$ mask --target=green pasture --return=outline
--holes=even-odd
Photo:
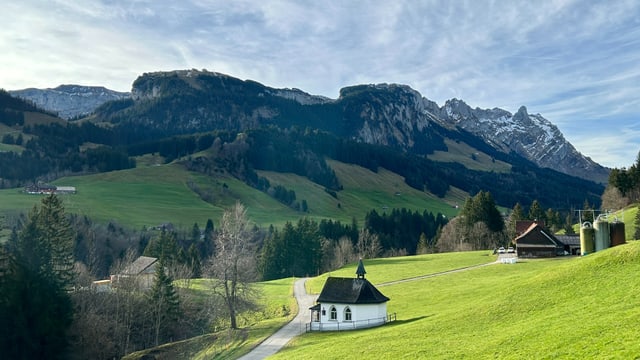
[[[602,358],[621,359],[636,358],[640,352],[638,337],[638,324],[640,320],[640,281],[636,280],[640,269],[640,242],[633,242],[583,257],[531,260],[523,260],[516,264],[497,264],[420,280],[378,287],[391,300],[388,304],[388,312],[397,314],[397,321],[378,328],[346,332],[309,333],[297,338],[272,359],[353,359],[361,358],[392,359],[511,359]],[[393,277],[396,269],[391,263],[376,270],[373,262],[367,268],[367,277],[373,279],[382,269],[386,273],[383,277]],[[398,277],[407,276],[399,270]],[[425,261],[426,272],[429,263]]]
[[[258,303],[262,304],[262,308],[254,312],[244,313],[239,316],[239,321],[244,327],[238,330],[224,330],[173,343],[166,344],[158,347],[137,352],[127,355],[122,359],[129,360],[143,359],[147,356],[153,356],[157,359],[191,359],[195,360],[216,359],[236,359],[245,354],[284,325],[294,317],[297,312],[297,304],[292,293],[294,278],[287,278],[254,284],[254,288],[260,295]],[[190,287],[195,296],[201,299],[209,295],[210,288],[208,279],[191,280]]]
[[[444,199],[440,199],[428,193],[411,188],[406,184],[401,176],[381,168],[376,173],[359,166],[328,160],[327,162],[335,172],[343,188],[335,198],[326,192],[323,187],[303,177],[297,175],[263,171],[259,172],[260,175],[266,177],[272,185],[281,185],[295,192],[298,201],[306,200],[309,207],[308,216],[320,218],[331,218],[349,223],[354,217],[360,221],[365,217],[366,213],[374,209],[379,213],[388,212],[395,208],[405,208],[415,211],[422,211],[426,210],[435,214],[440,213],[450,217],[455,216],[458,211],[453,205],[464,203],[465,196],[453,191],[451,196]]]
[[[386,258],[380,258],[363,260],[364,265],[367,272],[366,277],[374,285],[403,279],[407,279],[449,271],[492,262],[496,262],[497,257],[488,251],[455,252]],[[329,272],[310,279],[305,283],[308,293],[319,294],[327,277],[355,277],[357,262],[355,262],[335,271]]]
[[[428,156],[429,159],[440,162],[453,162],[462,164],[468,169],[484,171],[505,172],[509,172],[511,169],[511,165],[500,160],[492,159],[490,156],[471,147],[467,144],[461,142],[459,143],[445,138],[445,143],[447,147],[447,151],[436,151],[432,154]]]
[[[216,223],[224,210],[231,207],[238,198],[247,208],[250,219],[260,225],[268,225],[274,222],[280,222],[282,217],[293,221],[299,216],[295,211],[284,206],[265,194],[251,188],[234,178],[223,175],[213,178],[186,171],[180,165],[151,166],[91,175],[66,177],[57,180],[51,183],[60,186],[76,186],[77,194],[60,195],[67,212],[86,215],[97,221],[107,222],[113,220],[123,225],[135,228],[148,227],[170,222],[179,227],[189,229],[196,222],[203,228],[209,218]],[[27,195],[20,189],[0,189],[0,213],[25,212],[41,201],[42,195]],[[196,183],[200,188],[211,193],[213,198],[213,203],[205,202],[186,185],[190,181]]]
[[[125,226],[136,229],[155,226],[169,222],[180,228],[189,229],[196,222],[203,228],[209,218],[217,224],[222,213],[237,201],[242,202],[247,209],[250,220],[260,226],[266,227],[270,225],[281,226],[287,221],[296,222],[300,217],[307,216],[315,219],[330,218],[350,223],[354,217],[361,225],[366,213],[374,208],[381,212],[386,209],[405,208],[420,211],[440,212],[448,216],[454,216],[458,210],[444,201],[461,204],[463,195],[453,192],[452,198],[443,200],[408,187],[401,177],[382,169],[376,174],[360,167],[330,161],[344,187],[336,199],[327,193],[324,188],[304,178],[295,175],[270,172],[260,172],[275,185],[279,184],[296,192],[298,201],[307,200],[309,212],[296,211],[265,194],[226,174],[204,175],[188,171],[179,164],[158,165],[159,159],[147,156],[141,158],[138,168],[90,175],[65,177],[52,181],[53,185],[77,187],[77,194],[60,195],[67,212],[86,215],[98,222],[115,221]],[[26,212],[41,201],[43,195],[28,195],[20,189],[0,189],[0,215]],[[201,193],[209,195],[205,202],[193,189],[194,183]]]

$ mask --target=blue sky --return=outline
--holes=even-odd
[[[21,0],[0,4],[0,54],[0,88],[13,90],[31,87],[54,87],[60,84],[102,85],[115,90],[129,91],[135,78],[145,72],[194,68],[220,72],[244,79],[251,79],[273,87],[295,87],[310,93],[336,98],[341,87],[365,83],[399,83],[408,85],[442,106],[447,99],[460,98],[473,107],[488,108],[498,107],[514,113],[523,104],[530,113],[539,113],[558,126],[565,136],[579,151],[607,167],[627,167],[633,164],[640,149],[640,1],[581,1],[453,0],[443,1],[393,0],[370,1],[116,0]]]

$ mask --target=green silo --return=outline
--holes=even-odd
[[[580,237],[581,255],[586,255],[595,252],[595,231],[590,222],[585,222],[581,225],[580,232]]]

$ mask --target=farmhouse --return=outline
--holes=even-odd
[[[33,184],[25,187],[25,192],[29,194],[76,194],[76,188],[72,186],[57,186],[41,183]]]
[[[94,281],[92,287],[97,291],[106,291],[118,286],[125,282],[132,284],[137,288],[143,290],[149,289],[153,285],[155,274],[155,269],[158,259],[154,257],[140,256],[119,274],[111,275],[110,279],[104,280]]]
[[[390,320],[387,311],[386,302],[391,300],[383,294],[365,278],[366,271],[361,259],[356,270],[357,278],[328,277],[317,300],[317,304],[310,308],[311,312],[311,321],[306,329],[310,331],[349,330],[378,326],[384,324]]]
[[[518,257],[553,257],[564,254],[566,245],[559,240],[549,231],[544,228],[540,223],[529,221],[527,222],[520,223],[520,226],[516,223],[516,229],[522,228],[523,223],[528,223],[527,229],[516,237],[514,241],[516,244]]]

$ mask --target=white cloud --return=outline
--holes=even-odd
[[[297,87],[315,94],[337,97],[340,87],[362,83],[394,82],[408,84],[439,104],[453,97],[461,98],[474,107],[501,107],[514,113],[520,105],[526,105],[530,112],[538,112],[560,127],[579,150],[604,164],[632,163],[640,143],[640,136],[625,123],[639,114],[640,72],[636,63],[640,55],[640,4],[636,1],[471,1],[366,1],[360,2],[187,0],[179,2],[164,0],[112,0],[81,2],[70,0],[24,0],[4,4],[0,17],[4,29],[0,37],[0,87],[11,89],[30,87],[52,87],[62,83],[102,85],[118,90],[128,90],[137,76],[144,72],[188,68],[204,68],[258,81],[273,87]],[[607,151],[600,151],[588,133],[614,126],[627,134],[624,141],[607,142]]]

